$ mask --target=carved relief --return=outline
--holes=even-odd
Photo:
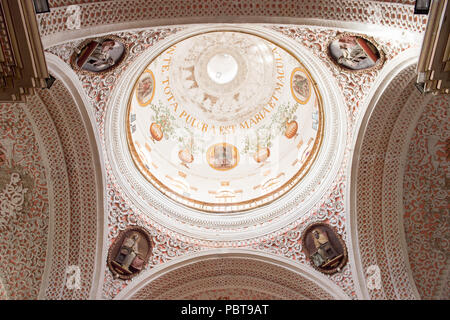
[[[46,261],[46,253],[48,233],[48,189],[46,181],[46,174],[42,160],[41,152],[34,133],[32,123],[26,114],[27,104],[0,104],[0,264],[2,268],[0,277],[8,297],[12,299],[36,299],[39,293],[44,268]],[[28,108],[38,108],[41,106],[33,105]]]
[[[450,125],[448,111],[450,103],[450,98],[443,96],[436,96],[428,103],[419,119],[409,144],[403,179],[403,199],[404,210],[403,221],[409,262],[416,287],[422,299],[449,299],[450,295],[448,288],[450,256],[450,217],[449,202],[450,190],[449,186],[450,150]]]

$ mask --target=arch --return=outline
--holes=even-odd
[[[396,61],[396,66],[392,68],[382,77],[365,110],[358,122],[352,148],[353,156],[348,172],[348,194],[347,205],[349,212],[348,226],[351,235],[352,267],[356,271],[355,281],[359,286],[361,297],[365,299],[420,299],[410,269],[403,227],[403,193],[402,188],[403,170],[410,139],[418,119],[430,96],[421,95],[415,87],[415,64],[417,55],[404,55]],[[378,266],[381,273],[381,288],[371,288],[367,286],[368,268],[373,265]]]
[[[98,135],[89,106],[89,102],[83,95],[80,84],[72,70],[55,56],[47,54],[46,58],[50,73],[57,79],[50,89],[39,90],[31,99],[40,103],[40,107],[28,108],[28,113],[39,135],[40,144],[45,151],[46,170],[49,174],[47,179],[50,183],[49,191],[50,217],[46,263],[39,295],[39,299],[80,299],[93,298],[97,296],[105,266],[105,253],[104,246],[106,235],[104,216],[105,201],[104,192],[105,177]],[[65,285],[66,271],[69,265],[79,266],[81,273],[81,290],[70,289]]]
[[[341,289],[325,276],[310,268],[286,258],[282,258],[276,255],[243,249],[214,249],[196,253],[188,254],[164,264],[155,267],[134,279],[131,284],[117,295],[114,299],[194,299],[199,296],[205,298],[202,294],[211,290],[220,290],[230,288],[247,290],[251,292],[265,292],[266,298],[299,299],[350,299]],[[235,297],[231,299],[239,298],[243,299],[248,297]],[[192,289],[197,295],[193,294]]]

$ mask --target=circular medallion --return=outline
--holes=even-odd
[[[125,280],[130,279],[135,276],[141,271],[143,270],[148,261],[152,251],[152,246],[151,237],[145,228],[134,226],[121,231],[111,246],[108,253],[107,263],[111,271],[114,275],[114,277]]]
[[[341,271],[347,262],[348,258],[347,250],[344,242],[340,236],[334,231],[332,227],[325,223],[318,222],[310,225],[306,228],[302,236],[302,245],[313,267],[319,271],[326,274],[332,274]]]
[[[343,69],[354,72],[363,72],[372,69],[378,69],[383,65],[385,58],[383,51],[378,48],[373,39],[365,36],[348,33],[342,33],[335,37],[328,45],[328,53],[330,57],[337,65]]]
[[[138,81],[136,89],[136,97],[137,101],[140,106],[146,106],[152,102],[155,92],[155,79],[152,71],[150,70],[145,70],[141,77]]]

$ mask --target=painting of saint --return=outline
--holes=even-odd
[[[117,65],[122,61],[126,51],[125,45],[118,38],[112,37],[108,37],[104,38],[100,38],[89,41],[83,45],[75,52],[72,58],[72,64],[75,69],[89,71],[89,72],[98,73],[108,71]]]
[[[0,166],[2,166],[5,162],[6,164],[6,152],[3,148],[2,144],[0,142]]]
[[[230,146],[226,145],[218,145],[220,146],[215,146],[214,151],[214,162],[215,166],[222,168],[229,168],[232,164],[232,152]]]
[[[303,104],[307,103],[311,95],[311,86],[310,81],[307,75],[303,69],[299,68],[295,68],[291,74],[291,91],[294,98],[298,103]]]
[[[140,227],[129,227],[129,228],[121,232],[109,251],[108,262],[110,269],[116,277],[123,279],[129,279],[141,271],[148,260],[152,249],[150,237],[146,230]]]
[[[238,152],[236,147],[232,145],[225,143],[220,143],[210,147],[207,152],[207,161],[211,167],[217,170],[228,170],[233,168],[237,165],[239,160],[238,157]]]
[[[136,97],[138,102],[140,106],[146,106],[151,103],[152,100],[155,92],[155,79],[153,74],[151,70],[146,70],[140,79],[139,79],[136,90]]]
[[[333,60],[339,65],[350,70],[362,70],[372,68],[380,61],[381,57],[380,52],[373,43],[361,37],[352,35],[344,34],[331,42],[329,46],[329,53]]]

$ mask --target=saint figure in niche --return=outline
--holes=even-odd
[[[139,236],[138,234],[132,234],[131,236],[126,238],[123,243],[114,261],[115,262],[120,265],[120,267],[129,272],[129,268],[135,258],[139,252],[138,242]]]

